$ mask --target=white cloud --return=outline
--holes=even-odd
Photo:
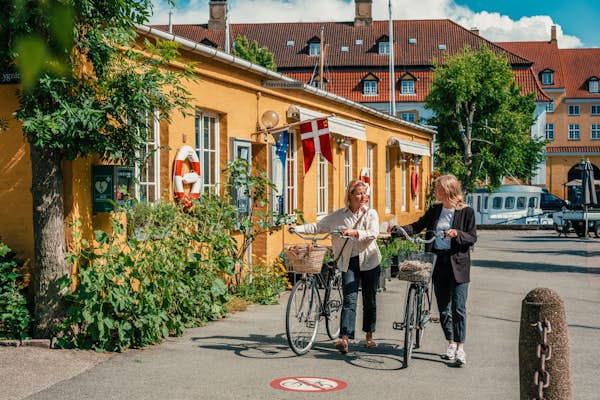
[[[554,22],[551,17],[542,15],[525,17],[515,21],[508,16],[486,11],[476,13],[465,7],[455,4],[454,0],[392,0],[393,14],[394,19],[438,19],[449,18],[467,29],[478,27],[481,36],[491,41],[542,41],[550,39],[550,26],[557,25],[558,44],[562,48],[582,47],[583,43],[579,38],[563,34],[561,27]],[[342,21],[352,21],[354,17],[354,1],[342,0],[230,0],[229,16],[232,23],[281,22]],[[172,20],[174,24],[200,24],[208,22],[209,12],[207,0],[190,0],[185,9],[175,9]],[[161,1],[155,0],[154,16],[151,20],[152,24],[168,24],[168,7]],[[373,19],[383,20],[388,18],[388,0],[373,0]],[[314,6],[318,1],[318,7]]]

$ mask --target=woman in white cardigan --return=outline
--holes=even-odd
[[[369,348],[375,347],[376,343],[373,339],[376,323],[376,296],[379,279],[381,256],[376,240],[379,232],[379,220],[376,210],[368,208],[369,195],[369,184],[359,180],[352,180],[346,189],[345,202],[345,207],[337,210],[315,223],[290,228],[291,231],[313,234],[331,232],[335,230],[342,232],[332,236],[332,244],[334,257],[337,261],[337,267],[342,271],[343,291],[344,298],[342,311],[340,337],[335,345],[342,354],[348,353],[348,344],[350,339],[354,339],[355,333],[356,309],[359,285],[362,280],[363,316],[363,330],[366,334],[365,346]]]

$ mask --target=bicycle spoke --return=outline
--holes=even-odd
[[[341,272],[336,270],[333,280],[329,282],[331,286],[331,290],[329,294],[326,311],[326,327],[329,338],[333,340],[339,336],[341,320],[341,313],[343,302]]]
[[[286,332],[289,345],[295,353],[301,355],[306,353],[311,348],[316,336],[320,315],[320,302],[316,290],[315,282],[312,277],[305,280],[303,279],[297,282],[292,291],[288,303],[286,315]]]

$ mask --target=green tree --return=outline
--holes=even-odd
[[[235,38],[232,51],[233,55],[262,66],[268,69],[275,71],[277,67],[275,63],[273,53],[269,52],[267,47],[259,47],[257,41],[255,40],[250,44],[246,36],[239,36]]]
[[[65,315],[64,297],[57,282],[71,272],[65,257],[62,161],[96,153],[113,162],[134,163],[137,150],[147,138],[149,119],[156,109],[165,120],[175,108],[184,111],[189,103],[188,94],[182,86],[184,75],[167,67],[179,55],[173,43],[136,42],[135,25],[147,22],[151,12],[151,0],[120,0],[111,2],[87,0],[15,0],[0,10],[0,32],[3,38],[0,48],[0,60],[6,65],[19,67],[24,87],[20,94],[20,107],[16,114],[31,149],[35,273],[34,277],[35,299],[35,336],[50,337],[55,323]],[[146,57],[138,50],[142,47],[156,57]]]
[[[435,65],[435,74],[431,90],[426,99],[426,106],[436,114],[430,121],[438,128],[437,142],[439,146],[435,156],[438,168],[442,171],[455,174],[463,183],[463,190],[470,193],[478,183],[483,183],[492,188],[499,187],[503,176],[513,176],[527,181],[532,177],[536,167],[543,158],[542,149],[546,141],[539,138],[532,138],[530,132],[535,108],[534,93],[521,94],[522,88],[517,86],[511,67],[506,58],[484,47],[478,50],[473,50],[467,47],[461,53],[445,58],[443,63]]]

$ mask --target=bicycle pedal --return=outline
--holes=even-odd
[[[395,330],[403,330],[404,328],[404,322],[393,322],[392,327]]]
[[[315,326],[315,321],[307,321],[307,323],[306,324],[308,328],[314,328]]]

